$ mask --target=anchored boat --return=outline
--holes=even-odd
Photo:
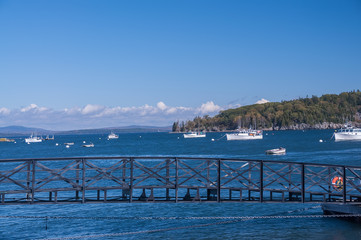
[[[348,124],[346,124],[345,127],[338,130],[334,133],[335,141],[354,140],[361,140],[361,128],[356,128]]]
[[[197,138],[206,137],[206,134],[202,132],[189,132],[191,133],[183,134],[184,138]]]
[[[239,132],[235,133],[226,134],[227,141],[228,140],[254,140],[263,139],[263,133],[261,130],[257,130],[250,129],[246,130],[240,130]]]
[[[111,139],[117,139],[120,137],[118,135],[112,132],[108,135],[108,140]]]
[[[34,136],[32,133],[31,136],[29,138],[25,138],[25,142],[28,143],[33,143],[42,142],[42,138],[40,137]]]

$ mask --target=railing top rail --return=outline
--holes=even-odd
[[[327,164],[304,162],[296,162],[273,160],[246,159],[230,158],[196,157],[172,156],[85,156],[83,157],[79,156],[77,157],[63,157],[41,158],[35,158],[13,159],[0,159],[0,163],[5,162],[10,162],[45,161],[80,160],[84,159],[91,160],[100,160],[123,159],[130,159],[153,160],[170,159],[193,160],[218,160],[223,161],[244,162],[272,163],[281,164],[302,165],[313,166],[326,167],[357,168],[361,168],[361,166],[340,165],[334,164]]]

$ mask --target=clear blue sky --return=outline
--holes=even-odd
[[[308,0],[220,1],[200,0],[104,1],[36,0],[22,1],[0,0],[0,126],[25,123],[13,120],[26,117],[30,126],[54,128],[77,128],[107,125],[143,124],[158,125],[171,124],[174,120],[215,112],[232,106],[252,104],[263,98],[269,101],[289,100],[301,97],[361,89],[361,1]],[[107,115],[111,121],[90,122],[85,125],[69,123],[77,118],[69,118],[70,113],[90,114],[94,118]],[[33,114],[45,112],[43,122],[38,120],[30,121],[27,112]],[[45,117],[49,115],[63,119],[55,126],[50,126]],[[152,113],[152,120],[145,118],[140,123],[135,116],[148,116]],[[129,111],[133,111],[134,119],[130,116]]]

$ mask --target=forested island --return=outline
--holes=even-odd
[[[266,130],[290,130],[313,129],[334,129],[342,127],[347,122],[351,122],[357,126],[361,126],[361,93],[358,89],[357,91],[345,92],[338,94],[326,94],[319,97],[315,96],[302,98],[296,100],[277,102],[270,102],[262,104],[255,104],[222,111],[217,115],[213,117],[208,116],[198,117],[185,122],[174,122],[172,128],[172,132],[203,131],[229,131],[241,128],[254,128]]]

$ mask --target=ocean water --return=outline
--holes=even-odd
[[[136,239],[140,238],[161,239],[361,239],[361,224],[333,218],[295,218],[291,219],[275,218],[241,220],[229,219],[215,219],[210,217],[260,216],[318,215],[323,213],[318,204],[272,203],[246,203],[125,203],[49,205],[0,205],[0,239]],[[264,132],[264,139],[251,141],[227,141],[223,133],[207,133],[207,138],[191,139],[184,139],[182,134],[156,133],[134,133],[120,134],[119,139],[107,140],[106,135],[67,135],[55,136],[55,140],[26,145],[23,138],[14,137],[17,143],[0,143],[0,159],[59,157],[103,156],[164,156],[237,158],[300,162],[305,162],[361,166],[361,142],[335,142],[332,138],[333,130],[311,130],[309,131],[272,131]],[[265,150],[285,146],[288,154],[281,156],[273,156],[265,155]],[[80,146],[84,143],[94,143],[94,148],[84,148]],[[65,147],[64,142],[75,142],[69,149]]]

